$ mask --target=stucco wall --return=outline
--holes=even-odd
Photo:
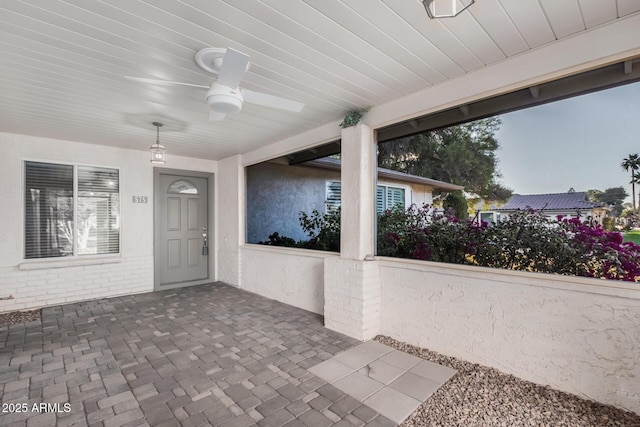
[[[311,213],[315,209],[325,213],[326,181],[340,181],[340,172],[326,169],[298,166],[290,166],[267,162],[246,167],[247,227],[247,243],[255,243],[268,240],[268,236],[274,232],[298,240],[309,239],[299,224],[299,212]],[[379,185],[392,186],[404,188],[406,193],[405,202],[407,206],[414,202],[419,206],[432,203],[432,188],[424,185],[383,179],[378,181]]]
[[[291,166],[272,163],[261,163],[246,168],[247,225],[247,242],[254,243],[261,241],[267,241],[270,234],[277,232],[282,236],[290,237],[296,240],[309,239],[299,224],[299,212],[303,211],[310,214],[313,209],[325,213],[326,187],[326,181],[340,181],[340,172],[324,169],[296,166]]]
[[[381,333],[406,342],[469,361],[486,365],[531,381],[640,413],[640,328],[640,285],[540,274],[515,272],[421,262],[384,259],[378,262],[382,286]]]
[[[242,288],[260,295],[280,301],[322,315],[324,306],[324,263],[326,258],[338,258],[337,254],[319,251],[288,248],[267,247],[260,245],[245,245],[241,247],[242,273]]]
[[[0,159],[0,191],[4,198],[5,208],[0,211],[0,298],[13,295],[14,299],[0,300],[0,312],[38,307],[103,297],[143,292],[153,290],[153,252],[153,170],[147,151],[125,149],[6,133],[0,133],[0,145],[2,152]],[[103,257],[86,257],[24,261],[24,201],[23,164],[25,160],[72,163],[120,168],[121,224],[120,254]],[[166,167],[215,172],[216,162],[172,156],[167,163]],[[133,195],[148,197],[148,204],[132,203]]]
[[[414,204],[419,207],[421,207],[425,204],[432,205],[433,203],[433,197],[432,193],[433,189],[431,187],[424,185],[411,183],[410,188],[411,186],[411,198],[410,203]]]

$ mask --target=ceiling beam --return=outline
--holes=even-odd
[[[534,106],[635,82],[640,81],[640,67],[634,67],[625,64],[638,61],[633,59],[624,62],[624,73],[619,63],[548,82],[459,106],[377,129],[377,142],[383,142],[424,132],[443,128],[471,121],[494,116]]]
[[[341,149],[341,140],[318,146],[287,155],[289,165],[293,165],[302,163],[320,158],[326,157],[340,153]]]

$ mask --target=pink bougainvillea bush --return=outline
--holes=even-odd
[[[378,217],[378,255],[483,266],[507,269],[611,279],[640,282],[640,245],[630,242],[624,242],[621,234],[615,231],[607,232],[601,226],[589,221],[583,223],[577,218],[562,218],[551,219],[541,213],[531,210],[521,210],[494,224],[474,221],[461,221],[452,216],[436,212],[428,206],[419,207],[413,206],[405,210],[401,209],[388,210]]]
[[[506,269],[600,278],[636,282],[640,281],[640,245],[630,242],[623,242],[623,236],[619,232],[605,230],[600,226],[590,221],[582,222],[576,218],[559,217],[551,219],[542,213],[532,210],[521,210],[496,223],[489,224],[482,221],[461,221],[454,216],[439,212],[426,205],[419,207],[413,205],[406,209],[399,207],[384,212],[378,216],[377,237],[377,255],[384,256],[483,266]],[[340,251],[340,211],[328,214],[313,211],[310,215],[300,212],[300,225],[310,238],[299,241],[274,233],[262,244],[334,251]]]

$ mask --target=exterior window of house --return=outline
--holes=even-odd
[[[332,213],[336,212],[339,208],[341,204],[341,182],[337,181],[326,181],[326,203],[325,201],[326,208],[326,213]]]
[[[180,179],[173,182],[168,188],[167,193],[172,194],[198,194],[197,187],[191,181],[184,179]]]
[[[107,254],[117,254],[120,250],[120,212],[119,169],[77,165],[69,165],[27,161],[25,165],[25,259]]]
[[[397,206],[405,207],[405,189],[396,187],[388,186],[378,185],[376,191],[376,212],[381,214],[385,210]],[[340,207],[341,201],[341,183],[338,181],[327,181],[326,186],[326,212],[329,213],[335,212]]]
[[[380,214],[381,213],[388,209],[392,209],[393,207],[398,206],[405,207],[405,189],[401,188],[394,187],[388,186],[384,186],[378,185],[376,193],[376,212]]]

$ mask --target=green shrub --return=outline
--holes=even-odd
[[[322,214],[317,210],[313,210],[311,214],[303,212],[299,212],[299,221],[302,228],[310,239],[297,241],[292,238],[286,236],[282,236],[275,232],[268,236],[270,241],[261,241],[257,244],[287,247],[292,247],[339,252],[340,250],[340,209],[331,213]]]
[[[454,191],[445,198],[443,202],[443,207],[447,213],[452,212],[454,216],[460,220],[466,220],[468,217],[468,203],[462,192],[463,191]]]
[[[313,210],[310,216],[304,212],[300,212],[299,217],[300,225],[307,234],[310,240],[299,242],[300,247],[311,249],[340,252],[340,208],[334,212],[322,214],[317,210]]]
[[[621,233],[609,231],[598,225],[589,222],[583,223],[577,218],[563,218],[551,219],[539,212],[528,210],[517,211],[490,227],[486,222],[461,221],[457,217],[440,213],[426,205],[420,208],[413,205],[406,210],[398,206],[379,215],[377,235],[378,255],[383,256],[406,258],[516,270],[632,281],[640,281],[640,245],[632,242],[624,242]],[[333,251],[340,251],[340,212],[323,214],[315,210],[309,215],[301,211],[299,219],[301,226],[310,239],[296,242],[290,238],[273,233],[265,244]]]
[[[269,241],[259,241],[258,244],[278,246],[287,247],[297,247],[297,243],[294,239],[284,236],[280,236],[278,232],[274,232],[274,233],[268,236]]]
[[[602,225],[603,229],[609,232],[614,231],[615,227],[615,218],[608,217],[604,217],[602,221]]]

